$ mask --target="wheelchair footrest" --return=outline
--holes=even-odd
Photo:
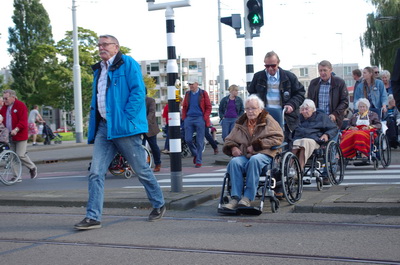
[[[258,215],[262,214],[262,212],[259,207],[238,207],[237,210],[238,213],[245,215]]]
[[[218,208],[218,213],[228,215],[237,215],[239,214],[237,210],[233,210],[224,208],[220,207],[222,208]]]

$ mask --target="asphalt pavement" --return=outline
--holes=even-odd
[[[341,185],[325,187],[319,192],[304,190],[301,200],[292,206],[282,201],[286,211],[302,213],[321,213],[375,215],[400,215],[400,185],[360,185],[348,186]],[[0,205],[17,206],[61,206],[66,207],[73,206],[80,207],[85,206],[88,192],[80,190],[34,191],[7,191],[7,186],[2,186],[0,194]],[[93,146],[85,143],[65,142],[59,144],[28,146],[28,154],[35,163],[42,164],[76,160],[90,160]],[[167,208],[171,210],[188,210],[211,200],[217,201],[220,195],[221,188],[200,187],[196,188],[185,188],[180,192],[173,192],[163,188]],[[104,207],[109,208],[151,208],[144,189],[125,190],[117,189],[106,189]],[[213,150],[208,145],[205,153],[202,168],[194,169],[191,157],[182,159],[182,174],[184,179],[185,172],[197,170],[201,172],[209,171],[213,165],[226,165],[230,159],[221,152],[222,145],[219,145],[220,153],[213,156]],[[170,161],[168,155],[162,155],[162,171],[168,172]],[[393,163],[398,164],[400,159],[399,150],[392,151]],[[160,139],[159,146],[163,145],[164,140]],[[14,185],[22,185],[21,182]],[[265,209],[267,213],[271,209]]]

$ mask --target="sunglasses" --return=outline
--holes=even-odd
[[[379,71],[376,71],[373,73],[378,74],[379,74]]]
[[[274,68],[278,65],[276,64],[266,64],[264,65],[266,69],[267,67],[267,69],[271,67],[272,68]]]

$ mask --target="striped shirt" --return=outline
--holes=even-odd
[[[101,73],[98,81],[97,90],[97,98],[98,110],[102,118],[106,119],[106,96],[107,86],[108,72],[108,68],[113,62],[115,58],[115,55],[107,61],[107,65],[104,61],[101,61]]]
[[[267,72],[268,86],[268,90],[266,96],[267,102],[267,106],[265,107],[272,108],[277,108],[282,109],[281,102],[279,86],[280,82],[279,72],[277,70],[276,75],[272,76],[268,73]]]

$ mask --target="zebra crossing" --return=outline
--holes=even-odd
[[[341,185],[359,185],[400,184],[400,165],[393,165],[388,168],[375,170],[370,166],[360,167],[348,166],[345,171],[344,179]],[[200,187],[222,187],[223,179],[226,172],[226,168],[223,169],[213,170],[207,173],[188,174],[183,176],[182,181],[183,187],[187,188]],[[169,174],[158,174],[158,182],[162,188],[170,188],[170,179]],[[307,187],[311,187],[316,186],[315,180],[313,177],[311,185],[307,185]],[[138,186],[126,186],[123,188],[144,188],[140,185]]]

